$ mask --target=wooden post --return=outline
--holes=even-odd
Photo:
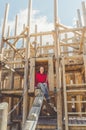
[[[9,8],[9,4],[6,4],[5,14],[4,19],[2,30],[2,36],[1,43],[0,52],[1,52],[4,45],[3,40],[4,35],[5,36],[6,27],[8,15]]]
[[[42,34],[40,37],[40,46],[42,46]],[[40,56],[42,53],[43,49],[41,47],[40,50]]]
[[[1,79],[2,75],[1,77],[2,73],[1,64],[0,66],[0,90],[1,88]],[[2,59],[2,54],[0,54],[0,62]]]
[[[37,54],[37,36],[35,36],[35,46],[34,44],[35,50],[35,58]],[[35,33],[37,33],[37,25],[35,25]]]
[[[10,32],[10,26],[8,26],[7,38],[8,36],[9,38]],[[6,43],[6,49],[10,48],[9,47],[8,43],[7,45]],[[8,55],[8,54],[7,53],[7,55]]]
[[[35,82],[34,84],[35,80],[35,58],[31,58],[30,61],[30,78],[29,76],[30,80],[30,86],[29,90],[30,94],[32,92],[34,92],[34,88]]]
[[[77,29],[79,26],[79,22],[80,21],[76,20],[76,25]]]
[[[77,9],[77,13],[79,25],[79,27],[82,27],[82,22],[81,18],[80,9]]]
[[[80,102],[76,104],[76,108],[77,112],[80,112],[81,114],[82,111],[82,103],[79,101],[82,101],[82,97],[83,96],[80,95],[76,96],[76,101]],[[77,84],[82,84],[82,75],[80,73],[76,73],[75,76],[76,85]],[[81,116],[83,115],[79,114]]]
[[[31,12],[32,0],[29,0],[28,13],[28,19],[27,24],[29,28],[27,32],[26,46],[25,59],[25,63],[24,76],[24,88],[23,101],[23,126],[24,126],[27,116],[27,111],[28,113],[27,109],[28,97],[28,60],[30,57],[30,20],[31,16],[30,18]]]
[[[54,91],[54,86],[55,88],[54,83],[54,70],[53,57],[49,57],[48,60],[48,73],[49,85],[49,91]]]
[[[70,80],[71,82],[70,78],[70,74],[66,74],[66,84],[70,84]],[[68,104],[67,103],[68,111],[72,111],[72,104]],[[71,101],[71,96],[67,96],[67,100],[70,101]]]
[[[86,82],[86,44],[84,44],[83,51],[83,57],[85,70],[85,84]]]
[[[59,77],[60,79],[59,74],[59,70],[60,66],[59,59],[60,54],[59,41],[59,37],[57,25],[58,21],[57,20],[57,0],[54,0],[54,21],[55,35],[56,40],[55,41],[55,53],[56,63],[55,61],[56,69],[56,87],[58,91],[57,92],[57,122],[58,130],[62,130],[62,105],[61,102],[62,104],[61,95],[61,90],[60,81]]]
[[[0,130],[7,130],[7,124],[8,110],[8,104],[4,102],[5,103],[1,103],[0,106]]]
[[[1,79],[2,75],[1,77],[2,73],[1,66],[0,67],[0,90],[1,88]]]
[[[68,47],[66,46],[63,47],[64,52],[68,52]],[[65,34],[65,42],[67,43],[68,42],[67,39],[67,34]],[[67,56],[69,54],[66,53],[65,55]]]
[[[82,1],[82,8],[83,16],[84,26],[86,26],[86,12],[85,1]]]
[[[63,91],[64,95],[64,102],[65,114],[65,130],[68,130],[68,114],[67,101],[67,97],[66,88],[66,84],[65,73],[65,69],[64,58],[62,58],[62,62],[63,70],[63,89],[64,93]]]
[[[10,89],[14,89],[14,73],[15,72],[11,71],[10,78]],[[9,109],[11,109],[9,110],[13,109],[14,98],[13,97],[9,97],[10,105]],[[16,37],[17,31],[17,17],[16,15],[15,24],[15,30],[14,34]],[[15,51],[13,49],[12,58],[12,62],[14,59],[15,55]],[[9,115],[9,120],[12,121],[12,117],[13,119],[12,115],[13,114]],[[14,64],[12,66],[14,69]],[[10,127],[10,130],[13,128],[11,127]]]
[[[23,37],[22,44],[22,48],[26,47],[25,46],[25,39]],[[25,29],[25,23],[23,26],[23,29]]]

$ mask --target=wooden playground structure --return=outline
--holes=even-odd
[[[9,4],[6,5],[5,14],[3,23],[1,40],[0,45],[0,104],[0,130],[41,130],[86,130],[86,4],[83,0],[82,5],[82,11],[83,23],[82,25],[81,13],[79,9],[77,9],[77,16],[78,18],[76,22],[76,27],[68,27],[60,23],[59,23],[57,11],[58,9],[57,4],[58,6],[58,0],[54,0],[54,30],[43,32],[37,32],[37,25],[35,25],[35,32],[33,33],[30,32],[31,24],[30,22],[31,20],[32,0],[29,0],[28,9],[28,16],[27,25],[23,25],[23,29],[21,33],[17,35],[18,17],[16,15],[15,24],[14,36],[10,36],[10,27],[8,27],[8,32],[5,34],[8,16],[8,12]],[[51,104],[48,104],[43,96],[37,96],[39,90],[35,90],[34,86],[35,76],[35,72],[38,71],[40,66],[44,66],[46,71],[48,74],[49,88],[49,92],[51,99]],[[34,128],[30,129],[29,127],[33,120],[30,115],[31,114],[31,110],[35,112],[37,117],[37,113],[38,111],[38,116],[34,122],[35,122]],[[45,44],[43,39],[47,39],[52,36],[52,43],[46,42]],[[1,104],[5,102],[9,103],[8,104],[8,108],[4,104]],[[21,44],[21,48],[17,48],[18,44]],[[35,103],[39,101],[39,106]],[[4,123],[3,118],[7,119]],[[7,127],[2,127],[7,124]],[[7,114],[7,109],[9,110]]]

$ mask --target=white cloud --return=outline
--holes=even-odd
[[[47,18],[48,17],[44,16],[39,15],[41,16],[37,15],[41,12],[38,10],[34,10],[32,11],[31,24],[31,32],[34,32],[35,25],[37,24],[38,28],[38,32],[49,31],[53,29],[53,23],[48,22]],[[26,8],[25,10],[21,10],[18,14],[18,32],[19,34],[22,30],[24,24],[27,25],[27,11],[28,11]],[[15,20],[13,18],[13,21],[8,21],[8,25],[10,25],[11,30],[14,30],[15,25],[14,27]]]
[[[31,24],[31,29],[30,29],[32,34],[33,32],[34,34],[35,29],[35,25],[37,25],[37,31],[40,32],[49,31],[53,30],[53,23],[49,22],[47,16],[42,16],[40,15],[40,11],[38,10],[34,10],[32,11]],[[21,33],[22,29],[23,31],[23,26],[24,24],[27,25],[27,15],[28,9],[23,9],[25,10],[20,10],[20,12],[18,14],[18,23],[17,34]],[[8,22],[8,26],[7,24],[6,29],[7,31],[7,27],[10,26],[10,30],[11,34],[9,35],[14,35],[15,25],[15,17],[14,19],[10,21],[9,19]],[[49,42],[47,41],[52,42],[52,39],[49,35],[46,39],[45,37],[43,42]]]

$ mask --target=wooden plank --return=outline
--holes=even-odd
[[[49,86],[49,91],[54,91],[54,86],[55,88],[54,83],[54,70],[53,57],[49,57],[48,60],[48,74]]]
[[[77,87],[75,88],[80,87],[85,87],[86,85],[86,83],[78,83],[80,84],[77,83],[75,84],[68,84],[65,86],[70,87]]]
[[[8,110],[8,104],[4,102],[0,104],[0,130],[7,130],[7,124]]]
[[[84,92],[85,94],[86,90],[86,89],[82,89],[84,90],[67,90],[67,93],[75,93]]]
[[[47,126],[43,125],[37,125],[37,129],[50,130],[54,130],[58,127],[54,126],[49,125],[51,126],[49,126],[45,125]]]
[[[28,115],[25,125],[24,124],[23,130],[35,130],[39,116],[42,105],[44,96],[41,92],[41,90],[39,94],[39,95],[35,97],[32,107]]]

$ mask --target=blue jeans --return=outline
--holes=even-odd
[[[45,98],[48,99],[49,99],[49,93],[47,85],[47,83],[39,83],[38,82],[37,87],[39,87],[44,94]]]

